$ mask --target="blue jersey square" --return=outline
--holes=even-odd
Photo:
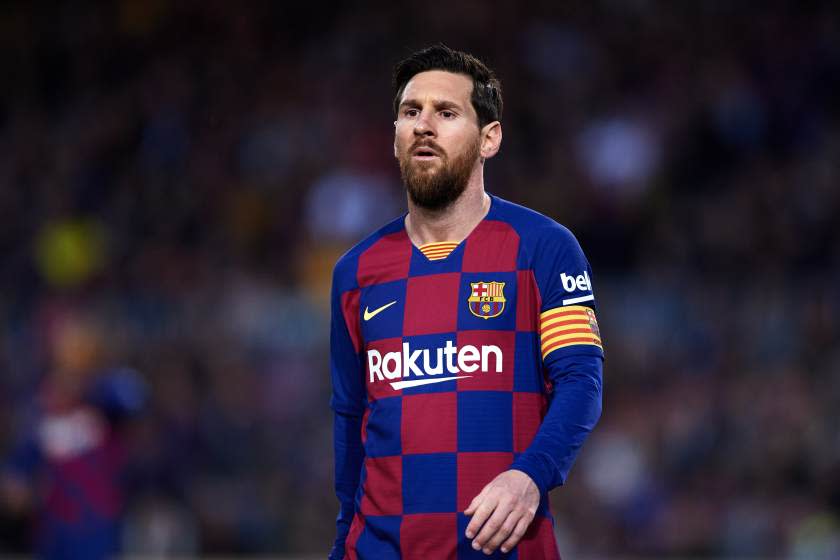
[[[366,428],[367,438],[365,446],[366,454],[371,457],[391,456],[401,454],[401,423],[402,401],[401,397],[392,397],[372,401]]]
[[[538,335],[534,332],[517,332],[515,341],[514,364],[514,392],[532,392],[541,393],[544,385],[542,371],[542,365]]]
[[[462,273],[458,301],[458,330],[516,330],[517,277],[516,272],[493,272],[491,273]]]
[[[512,393],[495,391],[463,391],[458,393],[458,450],[465,452],[513,452],[512,417]]]
[[[404,513],[440,513],[456,511],[456,502],[457,470],[455,453],[426,454],[408,455],[403,456],[403,503]]]
[[[409,344],[409,352],[406,361],[417,358],[412,362],[423,375],[418,376],[408,368],[408,377],[403,377],[400,381],[416,381],[424,383],[403,388],[403,395],[447,392],[456,390],[456,377],[460,374],[449,370],[457,367],[457,332],[447,333],[404,337],[404,342]],[[407,369],[409,364],[403,363],[403,370]],[[447,353],[447,342],[451,342],[449,351]]]
[[[415,276],[453,272],[460,272],[462,267],[462,262],[464,247],[463,241],[444,259],[431,261],[417,248],[413,246],[409,272],[409,276]]]
[[[373,558],[385,560],[401,560],[399,542],[395,541],[394,536],[400,533],[401,516],[369,516],[365,516],[365,523],[364,528],[356,544],[357,553],[360,558]]]
[[[361,289],[359,309],[361,330],[364,339],[368,342],[388,338],[397,338],[402,336],[406,293],[406,279],[368,286]]]

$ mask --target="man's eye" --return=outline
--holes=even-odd
[[[451,111],[441,111],[441,116],[446,119],[454,118],[455,116],[455,114]]]
[[[419,110],[415,109],[406,109],[404,112],[404,116],[408,117],[412,117],[417,116]]]

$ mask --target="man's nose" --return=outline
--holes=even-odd
[[[429,113],[424,111],[420,114],[415,122],[414,133],[417,136],[434,136],[435,134],[434,128],[431,122]]]

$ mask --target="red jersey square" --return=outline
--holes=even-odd
[[[404,516],[400,528],[400,542],[402,557],[408,559],[441,560],[457,560],[457,545],[458,533],[456,513],[424,513],[422,514],[409,514]]]
[[[514,392],[513,397],[513,437],[514,451],[518,453],[525,451],[531,443],[541,424],[547,408],[546,398],[542,393],[522,392]]]
[[[403,511],[402,492],[402,456],[390,456],[375,458],[366,457],[365,462],[366,475],[363,486],[363,494],[361,504],[361,511],[363,515],[401,515]]]
[[[459,293],[460,273],[446,273],[442,274],[413,277],[408,279],[406,294],[404,326],[403,336],[430,334],[449,332],[456,330],[459,303],[458,298]]]
[[[546,560],[561,560],[558,550],[553,528],[553,524],[550,519],[542,516],[536,516],[533,520],[522,539],[516,548],[519,558],[538,558]]]
[[[457,395],[454,391],[443,393],[432,393],[404,396],[402,400],[402,421],[401,436],[404,454],[455,452],[457,448]]]
[[[507,223],[494,220],[483,220],[473,231],[466,240],[462,265],[462,272],[499,272],[515,270],[520,239],[518,233]]]
[[[402,338],[390,338],[373,341],[367,344],[364,358],[365,362],[364,379],[369,400],[372,401],[388,397],[398,396],[402,394],[402,390],[395,390],[390,384],[402,380],[402,370],[401,366],[402,354]]]
[[[357,512],[354,516],[345,542],[346,548],[346,556],[348,560],[358,560],[358,555],[356,549],[356,544],[360,536],[364,529],[364,518],[360,516]]]
[[[516,335],[514,331],[479,330],[459,331],[457,337],[457,345],[460,351],[456,359],[456,364],[460,372],[456,375],[468,377],[457,380],[457,387],[459,391],[512,391],[514,384],[514,359],[515,339]],[[468,346],[474,347],[475,351],[465,348]]]
[[[539,324],[539,318],[541,303],[541,298],[534,274],[532,270],[518,270],[517,276],[516,327],[517,331],[537,331]]]
[[[359,307],[360,290],[351,290],[342,294],[341,298],[342,314],[355,351],[359,353],[361,346],[361,331],[359,321],[360,312]]]
[[[514,453],[482,452],[472,452],[468,453],[458,453],[457,458],[457,510],[463,512],[486,485],[501,473],[509,469],[514,460]]]
[[[412,245],[405,231],[401,231],[396,233],[385,235],[366,250],[360,254],[358,263],[357,276],[358,284],[362,287],[406,278],[408,275],[412,251]]]

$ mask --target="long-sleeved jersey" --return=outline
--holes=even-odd
[[[511,468],[527,473],[542,493],[538,513],[519,545],[506,555],[497,550],[494,557],[536,560],[559,558],[547,496],[549,490],[563,483],[582,443],[600,417],[603,350],[595,313],[592,272],[574,236],[564,227],[540,214],[493,196],[488,214],[461,243],[418,248],[409,241],[402,216],[380,229],[345,254],[336,265],[333,278],[331,344],[332,407],[335,413],[336,492],[341,504],[332,559],[448,559],[487,558],[464,535],[469,519],[462,513],[471,501],[495,476]]]
[[[25,429],[12,453],[0,464],[0,475],[10,476],[33,488],[36,506],[35,557],[45,560],[107,560],[118,556],[119,547],[120,521],[123,511],[124,436],[119,425],[142,410],[146,399],[146,387],[139,375],[126,367],[99,373],[86,392],[77,398],[59,394],[49,382],[44,383]]]

